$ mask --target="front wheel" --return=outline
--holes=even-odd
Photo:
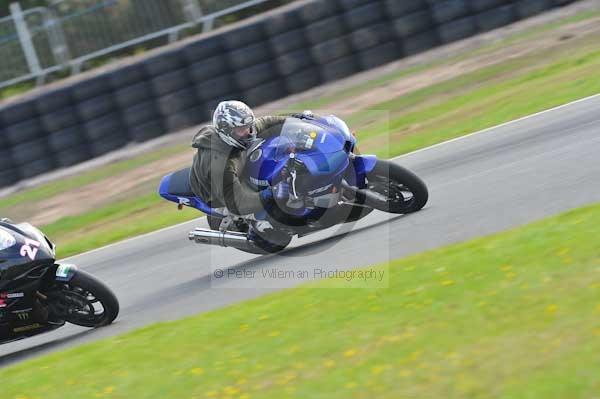
[[[370,192],[376,195],[366,197],[365,204],[379,210],[396,214],[406,214],[418,211],[426,205],[428,198],[428,190],[425,184],[420,178],[410,171],[395,163],[384,160],[378,160],[373,170],[367,174],[367,187]]]
[[[70,281],[61,284],[59,291],[55,297],[57,302],[53,306],[65,321],[81,326],[94,328],[103,326],[113,323],[119,312],[119,303],[113,292],[103,283],[95,277],[88,273],[79,269]]]

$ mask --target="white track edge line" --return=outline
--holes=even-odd
[[[391,160],[395,160],[428,150],[440,146],[465,139],[477,135],[491,131],[515,123],[564,108],[578,103],[587,101],[595,98],[600,97],[600,93],[593,95],[564,104],[526,116],[478,131],[442,142],[434,144],[430,146],[412,151],[408,153],[391,158]],[[143,234],[138,236],[132,237],[85,252],[60,260],[63,261],[77,257],[87,255],[135,240],[144,238],[151,235],[178,228],[195,220],[189,220],[191,221],[184,222],[157,230]],[[199,218],[203,218],[205,216],[199,216]]]

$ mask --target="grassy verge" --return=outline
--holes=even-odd
[[[384,157],[391,157],[501,123],[596,93],[600,93],[600,81],[596,78],[600,65],[600,53],[597,49],[597,38],[588,36],[569,38],[546,49],[507,59],[446,81],[440,82],[355,112],[348,119],[350,125],[357,130],[362,153],[373,152]],[[133,201],[125,198],[145,197],[150,191],[150,185],[133,188],[110,199],[112,203],[104,204],[100,207],[41,227],[57,241],[60,255],[68,255],[94,248],[98,243],[106,244],[139,233],[150,231],[198,216],[192,212],[176,213],[156,196]],[[95,183],[109,181],[112,177],[158,160],[189,151],[187,147],[175,146],[103,167],[97,170],[51,183],[4,198],[0,202],[0,215],[25,220],[42,200]],[[350,98],[378,87],[382,87],[432,68],[447,66],[475,55],[486,54],[516,41],[531,41],[532,45],[550,31],[570,23],[598,17],[598,12],[586,12],[557,22],[532,29],[476,50],[432,63],[394,72],[308,103],[295,105],[293,109],[328,107],[339,99]],[[71,231],[59,226],[76,226]]]
[[[199,211],[186,207],[178,212],[175,204],[164,200],[154,193],[136,199],[118,202],[82,215],[63,218],[51,224],[44,226],[43,232],[57,244],[57,258],[63,258],[77,254],[131,237],[143,234],[203,216]]]
[[[379,267],[389,271],[389,288],[365,289],[320,289],[339,285],[340,281],[326,280],[176,322],[156,324],[128,334],[31,361],[0,371],[3,392],[6,397],[48,398],[77,397],[144,398],[167,397],[206,398],[384,398],[410,397],[427,398],[589,398],[600,390],[600,300],[600,250],[596,239],[600,234],[600,203],[503,233],[424,253]]]

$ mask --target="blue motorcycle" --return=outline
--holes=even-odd
[[[428,190],[423,181],[410,171],[393,162],[379,159],[373,155],[358,155],[356,149],[356,139],[351,133],[346,123],[336,116],[315,117],[309,114],[305,117],[288,117],[279,135],[265,140],[257,140],[247,151],[247,161],[243,176],[248,185],[257,191],[286,182],[290,194],[261,212],[251,215],[233,215],[223,208],[213,209],[192,192],[189,183],[190,167],[168,174],[160,181],[159,194],[164,198],[178,204],[179,210],[184,206],[196,208],[207,215],[210,229],[197,228],[189,233],[189,239],[197,243],[230,247],[256,254],[273,253],[283,250],[295,235],[299,237],[340,224],[357,221],[367,215],[375,209],[394,214],[406,214],[420,210],[428,201]]]

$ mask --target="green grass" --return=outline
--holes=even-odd
[[[201,398],[535,398],[588,398],[600,391],[600,249],[596,240],[600,233],[600,203],[502,233],[420,254],[377,267],[389,273],[389,288],[331,288],[345,284],[338,280],[326,280],[175,322],[160,323],[120,336],[30,361],[0,371],[4,397],[51,398],[78,397],[143,398],[170,397]]]
[[[178,212],[176,204],[164,200],[156,194],[152,194],[133,199],[114,203],[87,213],[75,216],[62,218],[55,222],[45,226],[43,230],[46,235],[57,244],[57,257],[62,258],[77,254],[131,237],[146,233],[203,216],[199,211],[186,207]]]
[[[600,93],[600,81],[597,77],[597,72],[600,67],[600,51],[588,49],[580,53],[571,55],[549,65],[545,64],[532,70],[527,66],[523,72],[507,78],[499,77],[506,73],[514,75],[514,71],[526,65],[527,60],[518,60],[488,67],[446,82],[419,90],[402,97],[373,106],[372,109],[380,112],[387,111],[390,118],[382,122],[376,121],[365,124],[359,132],[359,137],[362,141],[362,148],[382,156],[395,156],[473,132],[588,96]],[[360,114],[355,117],[358,123],[368,118]],[[401,116],[394,116],[400,110]]]

